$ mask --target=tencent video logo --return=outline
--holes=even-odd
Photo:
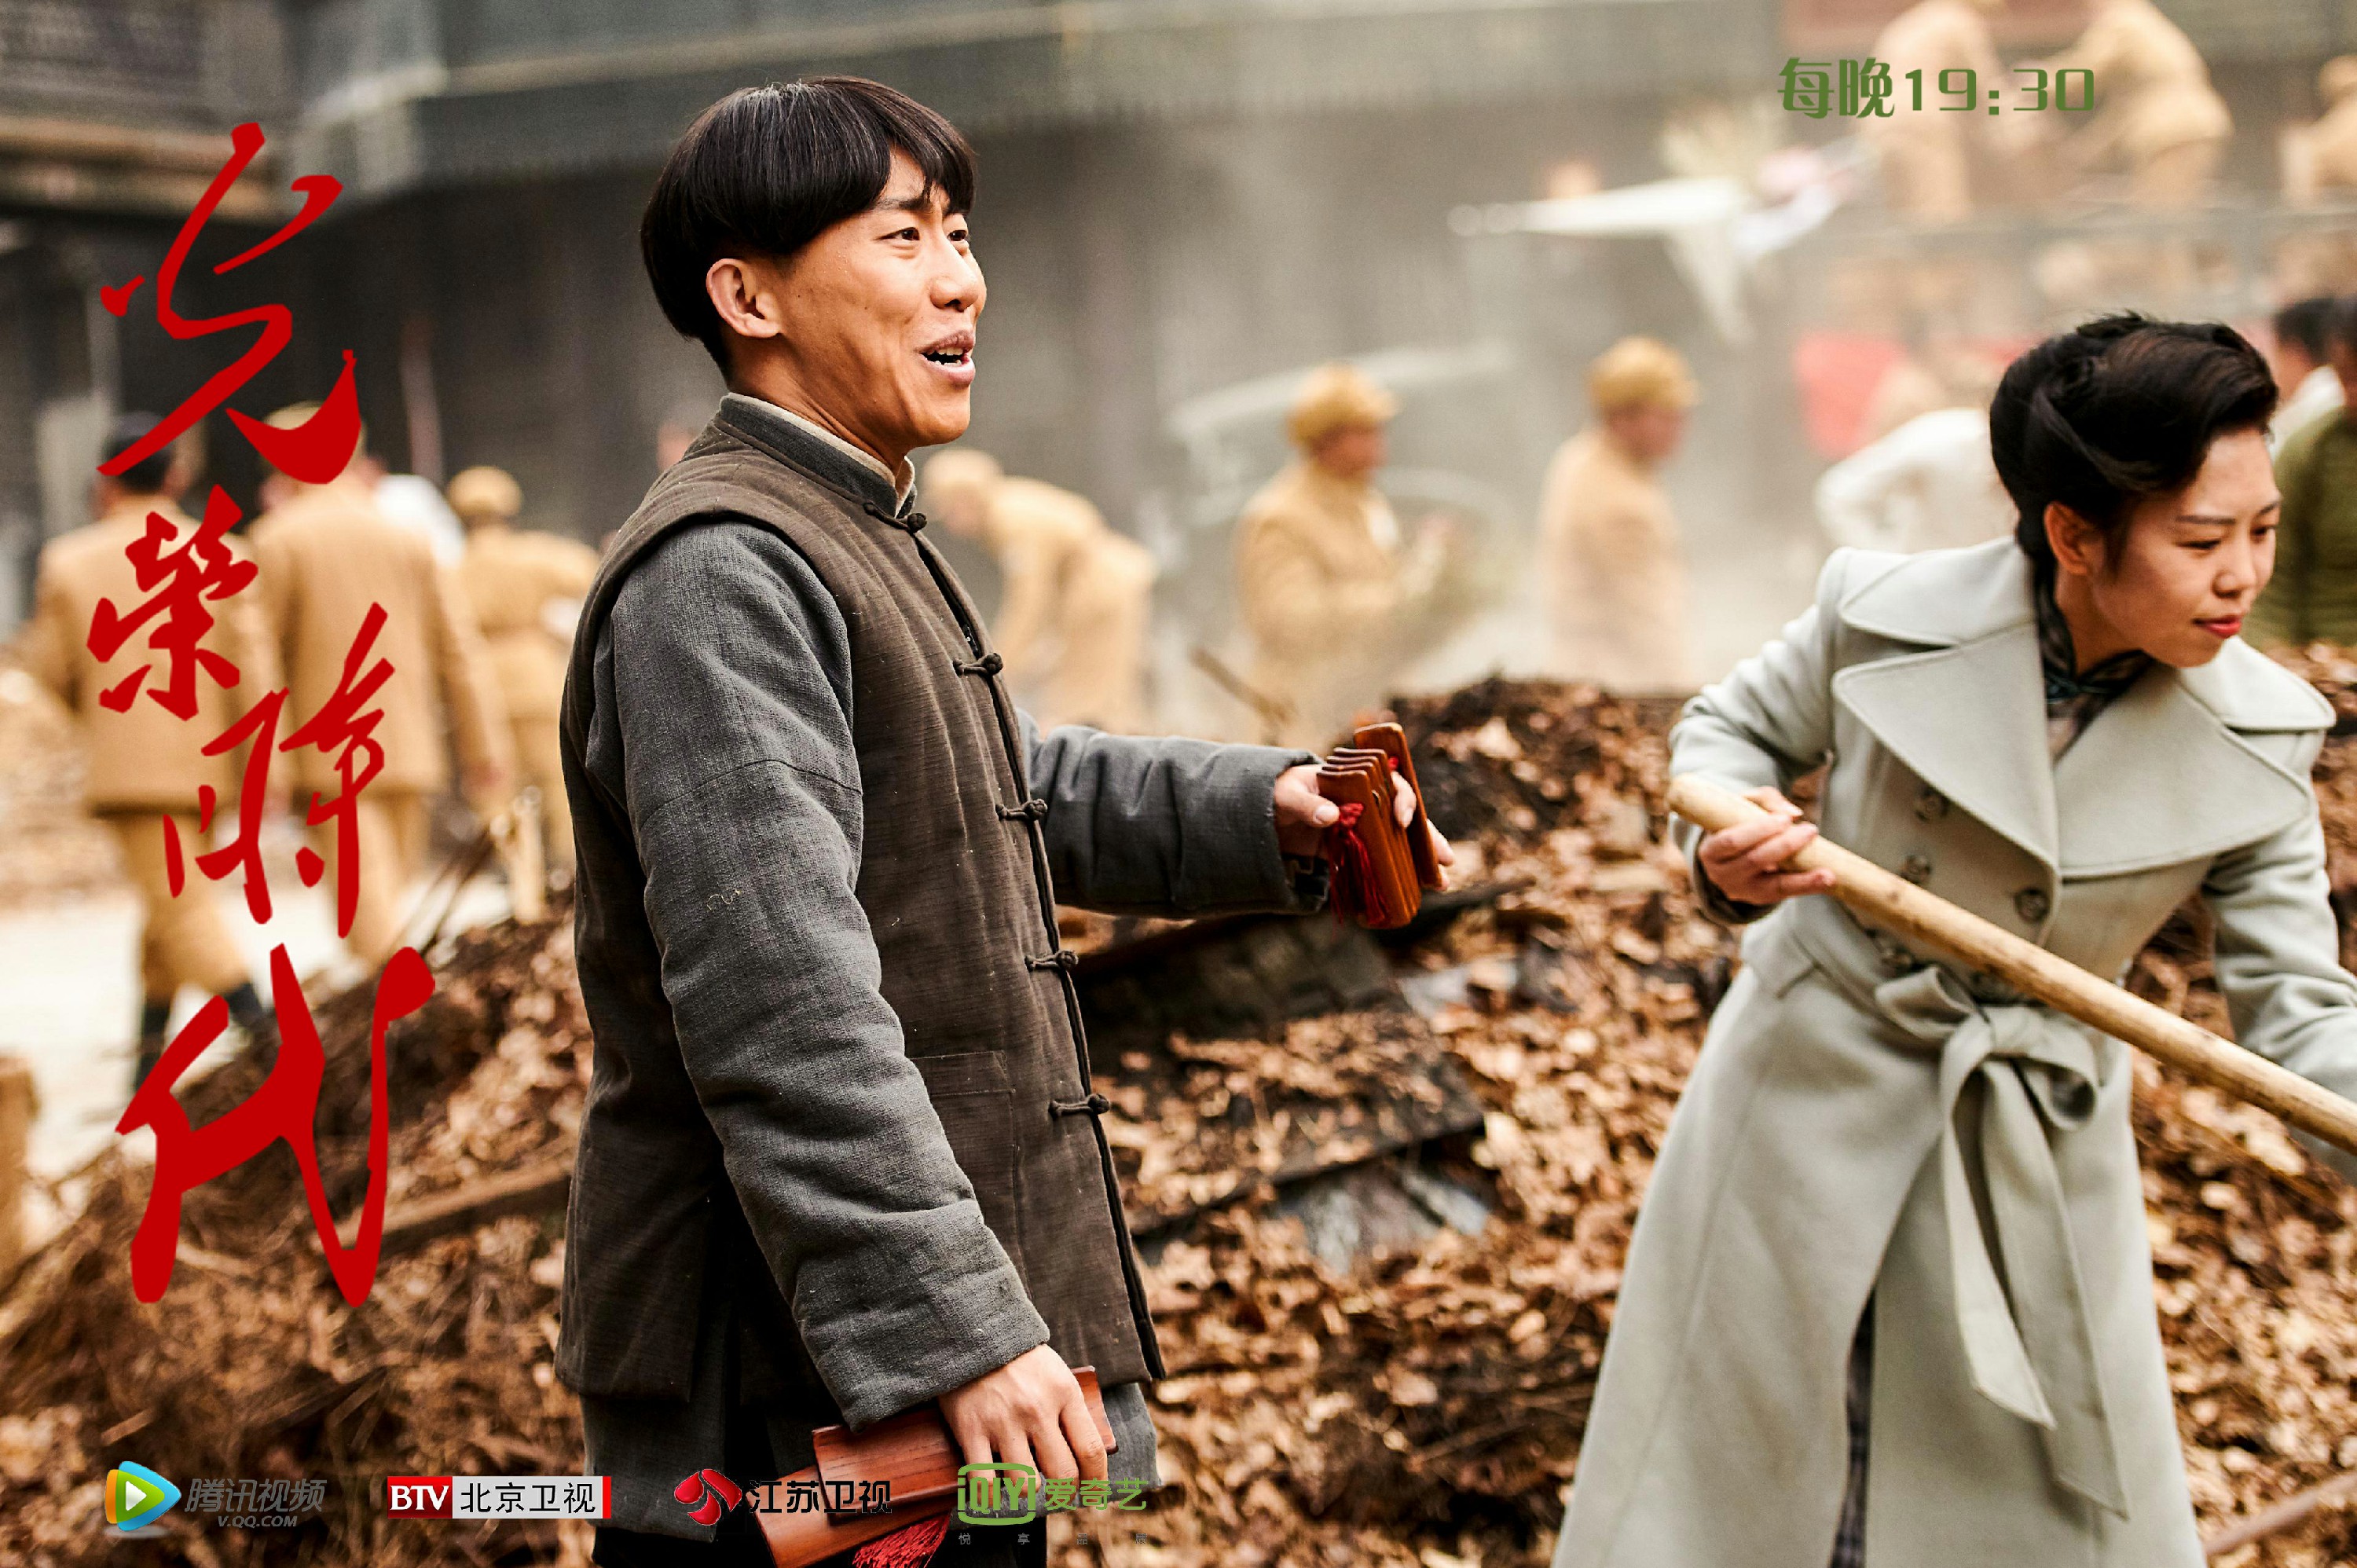
[[[156,1520],[181,1499],[182,1492],[177,1486],[147,1467],[127,1460],[109,1471],[104,1488],[104,1512],[108,1523],[123,1532],[135,1531]]]

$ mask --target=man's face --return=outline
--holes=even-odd
[[[2281,397],[2289,397],[2316,367],[2316,363],[2298,341],[2279,337],[2274,343],[2269,357],[2270,369]]]
[[[1381,468],[1387,460],[1387,441],[1384,427],[1379,424],[1352,424],[1332,431],[1318,441],[1311,454],[1320,467],[1340,478],[1354,480],[1364,479]]]
[[[896,148],[886,188],[870,209],[831,226],[781,266],[754,261],[744,263],[759,293],[772,295],[782,329],[771,341],[803,394],[850,436],[880,454],[894,456],[958,438],[970,424],[975,322],[985,301],[985,280],[970,251],[965,217],[947,211],[945,193],[927,186],[915,163]]]
[[[1607,420],[1623,447],[1643,463],[1657,464],[1667,461],[1681,445],[1687,420],[1685,409],[1658,405],[1646,405],[1616,411]]]

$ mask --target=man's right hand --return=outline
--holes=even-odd
[[[940,1397],[939,1403],[965,1463],[980,1465],[996,1461],[1032,1466],[1041,1477],[1102,1479],[1107,1477],[1106,1449],[1077,1380],[1055,1350],[1041,1344],[994,1371]]]

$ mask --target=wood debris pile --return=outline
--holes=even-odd
[[[1638,1200],[1735,949],[1731,936],[1700,918],[1678,861],[1661,846],[1669,705],[1630,703],[1554,684],[1495,682],[1402,708],[1440,825],[1472,840],[1478,875],[1534,881],[1409,958],[1422,967],[1466,966],[1469,1000],[1435,1020],[1489,1112],[1475,1155],[1494,1178],[1501,1211],[1477,1238],[1444,1232],[1413,1255],[1383,1258],[1342,1277],[1303,1254],[1294,1227],[1249,1211],[1232,1212],[1166,1252],[1153,1277],[1166,1356],[1178,1376],[1157,1391],[1167,1468],[1180,1475],[1185,1497],[1146,1527],[1162,1548],[1128,1560],[1157,1564],[1543,1565],[1548,1561]],[[2145,1149],[2159,1306],[2195,1500],[2206,1534],[2357,1466],[2357,1196],[2289,1140],[2278,1122],[2142,1063],[2136,1128]],[[2223,1029],[2197,932],[2179,922],[2142,961],[2138,987]],[[2221,1560],[2237,1568],[2316,1568],[2357,1558],[2357,1514],[2326,1508],[2304,1525]],[[2357,744],[2335,739],[2319,768],[2338,891],[2357,890]],[[2357,666],[2302,670],[2357,715]]]
[[[1402,706],[1437,820],[1460,842],[1459,878],[1515,888],[1394,954],[1420,1011],[1358,1007],[1221,1037],[1178,1034],[1155,1053],[1124,1040],[1099,1069],[1138,1228],[1154,1232],[1147,1281],[1171,1376],[1154,1391],[1168,1488],[1150,1511],[1058,1520],[1059,1562],[1157,1568],[1518,1568],[1546,1563],[1575,1462],[1637,1205],[1736,946],[1701,916],[1664,835],[1665,732],[1675,707],[1550,683],[1493,682]],[[91,1526],[104,1460],[128,1453],[174,1477],[563,1472],[579,1462],[578,1419],[551,1369],[562,1217],[510,1218],[387,1258],[371,1301],[347,1310],[322,1269],[284,1151],[193,1197],[178,1275],[161,1309],[132,1301],[125,1261],[146,1177],[110,1158],[88,1175],[88,1210],[0,1302],[0,1562],[94,1563],[113,1550]],[[2357,1201],[2266,1119],[2145,1067],[2139,1111],[2161,1311],[2198,1508],[2212,1529],[2357,1466]],[[578,1121],[587,1041],[563,922],[470,935],[441,972],[442,993],[395,1037],[395,1205],[546,1158]],[[1479,1130],[1426,1140],[1413,1158],[1484,1202],[1489,1217],[1341,1269],[1318,1257],[1270,1185],[1303,1158],[1329,1164],[1412,1139],[1437,1101],[1472,1111]],[[172,1545],[200,1563],[542,1563],[581,1547],[544,1527],[390,1524],[361,1485],[341,1486],[325,1520],[288,1531],[183,1530]],[[2218,1026],[2198,930],[2175,926],[2140,962],[2139,987]],[[2330,1509],[2228,1562],[2305,1568],[2357,1555],[2357,1519]],[[2357,748],[2335,741],[2319,772],[2340,888],[2357,885]],[[367,1025],[362,996],[323,1006],[333,1105],[361,1102],[350,1058]],[[339,1212],[359,1194],[358,1134],[349,1116],[322,1123]],[[2357,714],[2357,670],[2308,669]],[[219,1108],[242,1091],[233,1070],[193,1097]]]
[[[29,1262],[0,1304],[0,1562],[27,1566],[183,1560],[209,1568],[267,1563],[389,1564],[556,1561],[563,1545],[554,1525],[389,1521],[370,1486],[390,1474],[563,1474],[580,1466],[576,1404],[552,1377],[563,1217],[511,1218],[385,1258],[366,1302],[349,1307],[328,1274],[292,1156],[283,1144],[188,1197],[175,1277],[156,1305],[133,1297],[128,1248],[148,1195],[149,1170],[110,1151],[77,1179],[87,1194],[81,1218]],[[569,917],[529,928],[510,924],[462,936],[437,972],[436,996],[388,1036],[392,1208],[544,1155],[578,1124],[589,1049],[572,968]],[[328,1479],[326,1513],[290,1529],[240,1530],[167,1513],[168,1540],[143,1549],[113,1542],[102,1529],[101,1486],[107,1464],[133,1456],[186,1487],[188,1478]],[[315,1130],[331,1202],[339,1215],[354,1211],[366,1186],[369,993],[365,988],[323,1003],[316,1015],[330,1058]],[[241,1059],[181,1092],[199,1126],[254,1090],[260,1069]]]
[[[1256,1039],[1198,1040],[1176,1035],[1163,1055],[1126,1052],[1127,1074],[1104,1087],[1120,1115],[1107,1118],[1131,1228],[1141,1235],[1287,1181],[1420,1144],[1457,1125],[1480,1125],[1480,1112],[1433,1032],[1413,1013],[1398,1008],[1297,1020],[1273,1043]]]

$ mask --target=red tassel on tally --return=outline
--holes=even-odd
[[[923,1568],[931,1562],[946,1536],[951,1516],[945,1512],[920,1521],[859,1547],[853,1559],[854,1568]]]
[[[1329,861],[1332,867],[1329,903],[1338,919],[1347,922],[1355,919],[1370,925],[1379,925],[1387,918],[1379,883],[1373,875],[1370,852],[1355,829],[1364,808],[1354,802],[1339,805],[1340,819],[1329,829]]]

